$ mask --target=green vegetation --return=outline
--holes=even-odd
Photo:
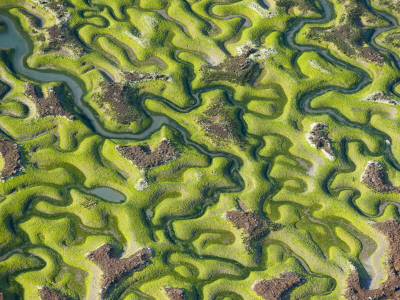
[[[268,1],[164,0],[92,0],[2,0],[0,5],[31,45],[24,67],[14,64],[21,52],[4,45],[19,40],[7,34],[7,17],[0,18],[0,55],[0,299],[47,299],[48,295],[77,299],[177,299],[179,294],[188,299],[270,299],[272,293],[278,299],[353,299],[349,286],[360,288],[357,277],[364,285],[371,280],[371,291],[390,278],[384,290],[396,292],[387,270],[394,267],[386,249],[395,249],[376,224],[399,219],[400,155],[400,97],[399,70],[392,58],[400,54],[399,31],[395,24],[400,18],[400,11],[393,1],[369,0],[272,0]],[[376,28],[385,28],[375,37],[373,33]]]

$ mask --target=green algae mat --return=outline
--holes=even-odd
[[[0,299],[56,300],[61,299],[165,299],[266,300],[293,299],[400,299],[400,288],[400,0],[0,0]]]

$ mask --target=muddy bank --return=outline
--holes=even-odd
[[[333,160],[335,157],[330,142],[328,138],[328,134],[326,131],[326,125],[322,123],[313,123],[310,130],[306,135],[307,140],[311,146],[318,149],[322,149],[324,153],[329,159]]]
[[[71,120],[75,118],[70,112],[63,108],[60,102],[54,89],[50,89],[47,97],[45,97],[40,87],[32,84],[28,84],[25,88],[25,95],[29,96],[30,98],[34,100],[38,110],[39,117],[54,116],[63,116]]]
[[[153,151],[148,145],[132,146],[118,146],[117,151],[125,158],[130,161],[140,169],[146,169],[160,165],[178,156],[179,152],[172,144],[169,139],[163,139],[157,147]]]
[[[66,25],[54,25],[46,29],[47,33],[49,37],[48,41],[48,45],[42,50],[45,52],[59,51],[66,48],[71,50],[75,52],[76,54],[81,55],[85,54],[86,52],[80,43],[76,39],[70,28]]]
[[[251,49],[249,48],[240,55],[238,56],[232,56],[228,57],[220,64],[216,66],[208,66],[204,65],[200,70],[203,76],[202,80],[208,83],[215,81],[226,81],[234,83],[240,85],[244,85],[252,81],[258,76],[260,72],[260,68],[258,63],[248,57],[257,51],[256,49]]]
[[[319,12],[314,3],[312,0],[275,0],[276,6],[285,8],[287,11],[293,8],[297,8],[299,10],[304,14],[316,13]]]
[[[186,299],[184,289],[171,287],[164,287],[164,292],[168,298],[170,300],[184,300]]]
[[[368,30],[368,27],[373,26],[379,22],[379,17],[368,10],[367,6],[362,1],[356,0],[342,4],[343,14],[336,20],[336,24],[328,27],[314,27],[310,29],[306,36],[309,39],[319,42],[323,41],[325,42],[334,44],[338,50],[348,56],[381,65],[385,62],[384,56],[372,48],[368,46],[365,37]]]
[[[39,295],[41,300],[67,300],[69,299],[61,295],[56,291],[52,289],[45,287],[43,287],[39,289]],[[1,300],[1,297],[0,299]]]
[[[264,299],[269,300],[282,300],[290,291],[292,289],[302,283],[302,278],[297,274],[293,272],[283,274],[280,278],[276,278],[269,280],[262,280],[255,283],[252,288],[258,295]]]
[[[165,75],[161,74],[150,73],[134,72],[125,72],[124,75],[125,80],[126,80],[132,83],[143,81],[157,80],[161,80],[166,81],[170,80],[170,76]]]
[[[378,92],[373,93],[362,99],[362,101],[366,101],[382,103],[393,105],[398,105],[398,102],[387,95],[383,92],[382,91],[378,91]]]
[[[386,172],[383,167],[379,162],[375,161],[369,161],[361,177],[361,182],[375,192],[382,193],[386,193],[393,192],[400,193],[400,187],[394,186],[390,183]]]
[[[128,258],[121,259],[115,258],[112,247],[108,244],[105,244],[100,247],[89,253],[87,256],[90,260],[94,261],[101,269],[103,271],[101,295],[104,297],[114,285],[115,285],[126,275],[130,273],[139,271],[148,265],[152,257],[152,250],[148,247],[139,249],[137,252]]]
[[[220,146],[230,141],[235,143],[240,146],[242,150],[245,144],[245,140],[240,131],[241,125],[237,118],[237,109],[228,104],[224,99],[220,98],[215,98],[209,106],[197,120],[197,123],[202,127],[205,132],[212,140],[216,145]]]
[[[388,256],[386,264],[388,277],[386,281],[380,284],[377,289],[369,290],[362,287],[357,271],[353,271],[349,276],[347,280],[347,284],[348,286],[344,294],[345,298],[351,300],[357,300],[372,299],[377,300],[396,299],[400,299],[400,221],[396,220],[388,220],[380,223],[376,223],[375,226],[382,234],[384,234],[389,245]]]
[[[21,158],[20,152],[17,145],[14,143],[10,141],[4,139],[0,139],[0,154],[3,158],[4,160],[4,167],[1,172],[1,179],[3,180],[10,177],[14,175],[22,169]]]
[[[138,90],[126,83],[116,82],[103,82],[100,86],[100,92],[93,94],[93,100],[104,113],[105,117],[110,116],[115,121],[124,125],[128,125],[134,122],[141,123],[145,120],[145,116],[139,107],[137,102],[138,96]]]
[[[247,212],[233,210],[225,213],[225,218],[231,222],[235,228],[239,229],[243,229],[245,234],[243,239],[248,249],[251,245],[251,243],[256,241],[264,237],[272,231],[280,229],[281,225],[259,218],[253,211]]]

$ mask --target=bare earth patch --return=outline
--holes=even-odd
[[[171,287],[164,287],[164,292],[168,298],[170,300],[184,300],[186,299],[184,291],[184,289]]]
[[[375,224],[375,227],[385,235],[389,245],[389,250],[387,264],[387,272],[388,276],[386,281],[380,284],[378,288],[373,290],[369,290],[362,287],[358,273],[355,271],[350,274],[347,280],[347,284],[348,286],[344,294],[345,298],[351,300],[359,300],[370,299],[377,300],[396,299],[400,299],[400,221],[396,220],[388,220],[386,221]]]
[[[304,13],[314,13],[318,11],[312,1],[308,0],[277,0],[275,4],[279,7],[282,7],[288,10],[295,7],[299,9]]]
[[[331,160],[335,158],[330,142],[327,136],[326,129],[326,125],[322,123],[313,123],[310,130],[306,135],[307,140],[311,146],[318,149],[322,149],[325,155]]]
[[[398,102],[387,95],[383,92],[379,91],[369,95],[363,99],[362,100],[362,101],[366,101],[383,103],[393,105],[398,105]]]
[[[71,113],[64,109],[60,103],[55,91],[52,88],[46,98],[39,89],[32,84],[28,84],[25,89],[25,94],[32,98],[35,102],[37,106],[39,115],[40,117],[53,116],[64,116],[71,120],[75,118]]]
[[[170,78],[171,77],[166,75],[160,74],[151,73],[131,72],[125,72],[124,74],[125,80],[132,82],[148,81],[153,80],[159,80],[168,81]]]
[[[225,213],[225,218],[231,222],[232,222],[235,227],[239,229],[243,229],[246,235],[244,238],[245,242],[248,248],[251,242],[258,240],[263,237],[267,235],[271,231],[277,230],[282,227],[278,224],[269,221],[263,220],[257,216],[253,211],[246,212],[234,210]]]
[[[240,133],[240,129],[241,125],[236,119],[236,111],[221,98],[215,98],[212,103],[203,113],[200,118],[198,118],[197,122],[203,129],[206,133],[213,141],[216,145],[220,146],[229,141],[233,142],[243,148],[245,141]]]
[[[264,299],[269,300],[280,300],[294,287],[298,285],[302,282],[302,278],[297,274],[293,272],[283,274],[280,278],[276,278],[269,280],[265,280],[265,279],[255,283],[252,288],[258,295]]]
[[[259,72],[259,64],[253,60],[248,57],[258,50],[247,48],[241,55],[237,56],[231,56],[225,59],[222,63],[218,65],[213,67],[207,66],[203,66],[201,70],[203,74],[203,80],[207,82],[218,81],[222,80],[232,82],[240,85],[244,85],[254,79]]]
[[[129,85],[125,83],[115,82],[105,82],[101,84],[101,91],[96,97],[95,101],[103,111],[104,111],[105,115],[109,115],[115,120],[119,123],[127,125],[133,122],[141,122],[144,120],[144,116],[140,109],[135,101],[137,98],[137,90],[133,88]]]
[[[178,156],[179,153],[168,139],[163,139],[157,147],[156,149],[152,150],[146,145],[136,146],[118,146],[117,151],[125,158],[130,161],[140,169],[146,169],[160,165]]]
[[[142,270],[150,261],[152,257],[152,250],[147,247],[139,249],[137,252],[128,258],[120,259],[113,257],[114,255],[112,247],[108,244],[105,244],[91,252],[87,256],[88,258],[96,263],[100,267],[103,272],[102,287],[101,295],[104,296],[108,293],[109,289],[111,288],[128,273],[135,272]]]
[[[3,300],[3,293],[0,292],[0,300]]]
[[[45,287],[43,287],[39,289],[39,295],[41,299],[42,300],[67,300],[67,298],[59,294],[59,293],[52,289]],[[0,299],[1,300],[1,297]]]
[[[368,186],[372,190],[376,192],[382,193],[386,193],[393,192],[400,193],[400,187],[392,186],[387,177],[387,173],[385,171],[383,167],[379,162],[375,161],[369,161],[361,177],[361,182]]]
[[[1,172],[1,179],[4,179],[10,177],[14,175],[19,171],[21,170],[22,166],[20,160],[21,158],[19,150],[17,145],[14,143],[10,141],[4,139],[0,139],[0,153],[4,160],[4,167],[2,171]]]

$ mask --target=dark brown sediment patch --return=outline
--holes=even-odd
[[[306,138],[310,145],[318,149],[323,149],[328,156],[332,158],[334,158],[334,154],[329,140],[327,136],[326,129],[326,125],[322,123],[313,123],[310,130],[306,135]]]
[[[101,295],[105,296],[114,285],[126,275],[130,273],[139,271],[148,265],[152,257],[152,251],[150,248],[146,247],[139,249],[138,251],[128,258],[121,259],[115,258],[112,247],[108,244],[105,244],[100,247],[94,250],[87,255],[88,258],[96,263],[100,267],[103,272],[102,285]]]
[[[168,298],[170,300],[185,300],[186,298],[185,294],[184,289],[172,287],[164,287],[164,292]]]
[[[375,192],[382,193],[386,193],[393,192],[400,193],[400,187],[394,186],[390,183],[387,177],[387,173],[385,171],[383,167],[379,162],[375,161],[369,161],[361,177],[361,182]]]
[[[203,76],[203,81],[207,82],[218,81],[228,81],[236,84],[243,85],[248,83],[256,78],[260,72],[259,64],[253,60],[248,57],[257,51],[256,49],[247,48],[241,55],[237,56],[230,56],[225,59],[222,63],[216,66],[208,66],[204,65],[201,69]]]
[[[40,117],[53,116],[63,116],[73,121],[74,117],[70,112],[63,108],[60,102],[54,89],[50,89],[47,97],[44,96],[39,86],[35,86],[32,84],[28,84],[25,88],[25,94],[34,100],[38,109],[38,113]]]
[[[258,295],[264,299],[269,300],[282,300],[286,294],[290,292],[291,289],[299,285],[303,281],[301,277],[297,274],[293,272],[289,272],[284,274],[279,278],[275,278],[270,280],[265,280],[265,279],[255,283],[252,288]]]
[[[232,210],[225,213],[225,218],[231,222],[232,222],[235,227],[239,229],[243,229],[245,234],[243,238],[245,243],[247,247],[250,247],[251,242],[258,240],[261,238],[266,236],[269,232],[277,230],[281,228],[281,225],[271,222],[272,221],[263,220],[257,216],[254,212],[250,211],[246,212],[234,210]]]
[[[169,139],[163,139],[160,143],[154,150],[150,149],[147,145],[133,146],[118,146],[117,151],[125,158],[130,161],[140,169],[146,169],[160,165],[178,156],[179,152],[172,144]]]
[[[56,291],[52,289],[45,287],[43,287],[39,289],[39,295],[41,300],[67,300],[69,299],[61,295]],[[1,297],[0,299],[1,300]]]
[[[10,141],[4,139],[0,139],[0,153],[4,160],[4,167],[2,171],[1,172],[1,179],[5,179],[10,177],[14,175],[19,171],[22,169],[20,152],[17,145],[14,143]]]

